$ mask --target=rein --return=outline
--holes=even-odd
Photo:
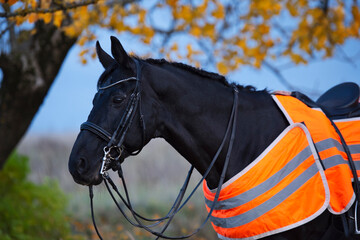
[[[142,144],[140,149],[134,153],[130,153],[130,155],[135,155],[139,153],[144,145],[145,135],[145,125],[141,109],[141,83],[140,79],[141,73],[141,67],[138,60],[134,59],[136,66],[137,76],[123,79],[97,90],[104,90],[123,82],[135,80],[136,84],[135,88],[129,99],[126,109],[115,132],[112,135],[102,128],[95,124],[90,122],[86,122],[81,125],[81,130],[88,130],[108,143],[104,148],[104,156],[102,160],[102,165],[100,171],[107,189],[117,207],[126,220],[132,225],[136,227],[142,228],[159,238],[170,239],[183,239],[191,237],[202,229],[210,218],[216,204],[223,184],[230,159],[235,136],[238,102],[238,90],[234,84],[234,98],[231,113],[223,139],[208,168],[195,187],[182,204],[182,202],[192,174],[194,167],[191,167],[175,201],[171,208],[165,217],[153,219],[147,218],[142,216],[134,210],[128,192],[126,183],[121,166],[120,157],[124,148],[123,144],[126,134],[132,123],[137,109],[139,109],[140,115],[140,123],[143,131]],[[229,143],[223,169],[219,181],[214,201],[206,218],[199,228],[198,228],[190,234],[175,237],[164,235],[164,233],[170,224],[175,215],[184,207],[207,176],[218,158],[224,147],[225,143],[228,139],[230,134]],[[125,193],[125,197],[121,194],[113,181],[107,172],[110,168],[117,172],[122,184]],[[94,215],[93,202],[94,193],[93,192],[93,186],[89,186],[89,192],[92,218],[93,224],[99,239],[103,239],[97,227]],[[129,211],[134,221],[126,214],[116,199],[110,187],[110,185]],[[151,229],[164,221],[167,220],[161,231],[155,231]],[[155,223],[148,225],[143,224],[141,220]]]

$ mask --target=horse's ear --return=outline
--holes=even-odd
[[[131,59],[126,52],[120,42],[116,37],[112,36],[111,37],[111,48],[112,54],[115,60],[122,66],[129,66],[130,59]]]
[[[102,49],[98,41],[96,43],[96,50],[99,60],[105,69],[107,68],[114,63],[114,59]]]

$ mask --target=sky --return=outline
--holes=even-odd
[[[76,46],[70,50],[60,71],[50,90],[27,132],[27,135],[70,133],[79,132],[80,124],[86,121],[92,107],[92,100],[96,90],[96,83],[103,70],[101,64],[96,60],[91,60],[85,65],[82,64],[78,55],[80,48]],[[351,63],[334,58],[315,62],[308,65],[301,65],[287,69],[283,73],[286,79],[300,91],[316,100],[320,94],[339,83],[349,81],[354,82],[360,85],[360,55],[357,60]],[[230,74],[226,77],[230,82],[234,82],[245,85],[252,85],[261,90],[265,88],[271,91],[276,90],[292,90],[283,85],[274,74],[264,68],[259,70],[251,67],[242,67],[239,71],[234,74]],[[126,50],[141,56],[143,49],[139,48],[139,44],[128,36],[116,35],[122,43]],[[350,55],[360,51],[360,41],[349,40],[344,46],[343,51]],[[98,39],[105,51],[110,52],[110,40],[111,32],[104,31],[100,34]],[[213,69],[207,69],[213,71]]]

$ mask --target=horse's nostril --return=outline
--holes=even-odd
[[[77,169],[80,174],[82,174],[86,172],[88,167],[88,165],[86,159],[81,157],[81,159],[80,157],[77,163]]]

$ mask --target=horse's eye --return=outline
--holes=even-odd
[[[125,98],[126,97],[119,95],[115,95],[117,96],[114,96],[112,100],[114,101],[112,102],[117,104],[122,102]]]

